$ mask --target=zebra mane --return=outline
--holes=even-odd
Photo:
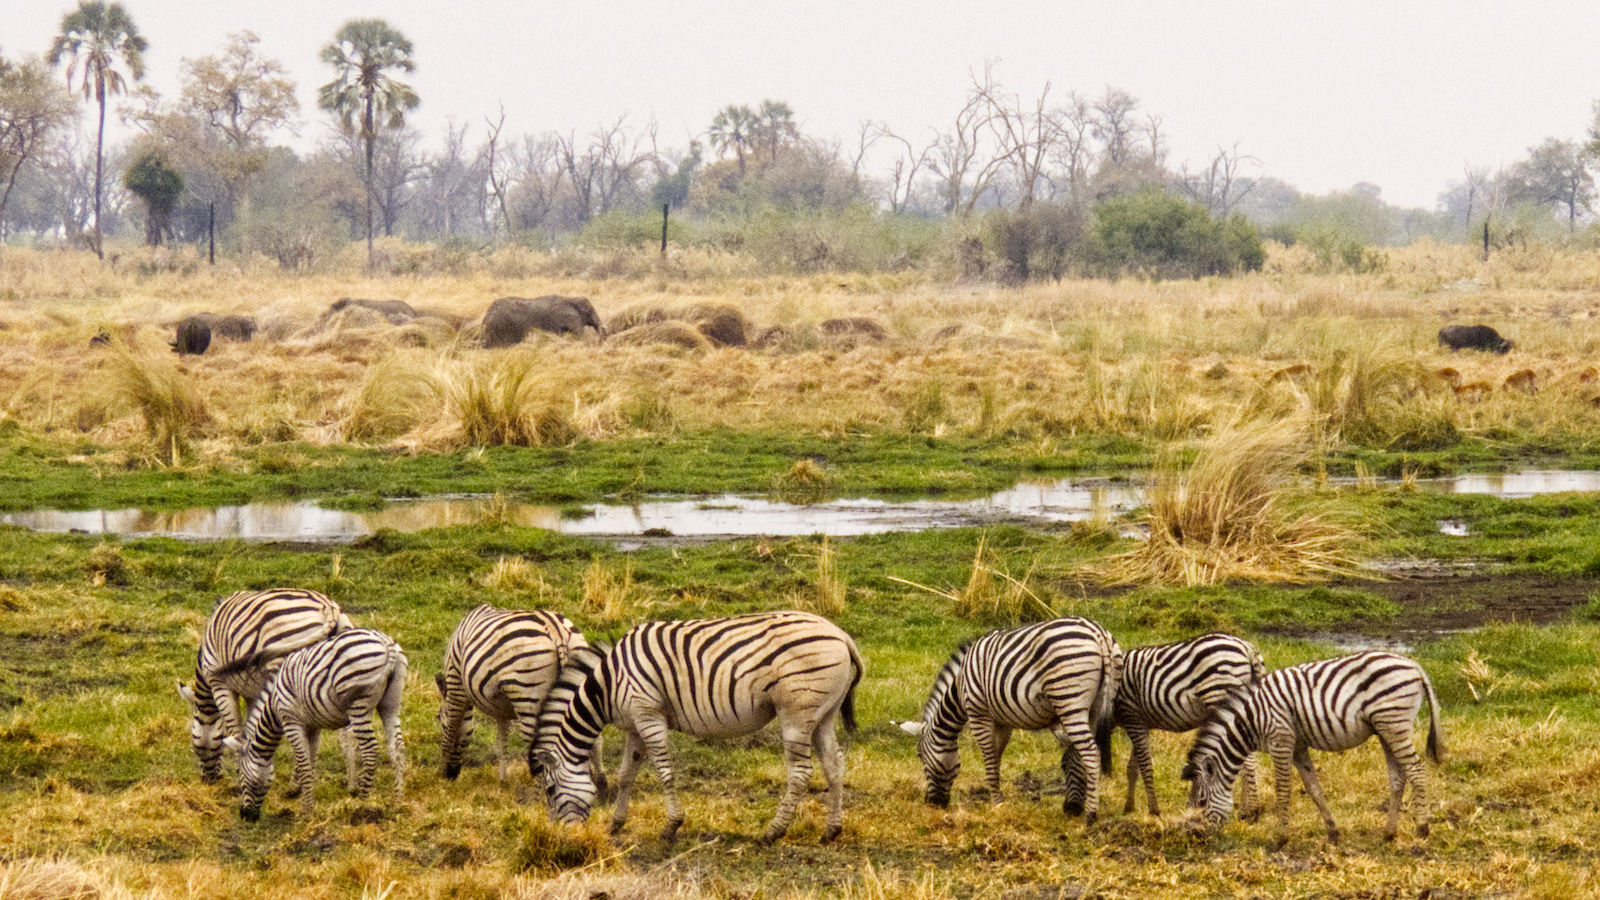
[[[1185,780],[1192,780],[1196,777],[1198,760],[1205,754],[1219,755],[1227,741],[1227,735],[1243,728],[1254,730],[1247,709],[1247,701],[1253,689],[1253,685],[1231,685],[1220,701],[1212,706],[1205,720],[1197,729],[1195,738],[1187,754],[1181,776]]]
[[[950,693],[956,689],[956,683],[967,652],[976,638],[972,638],[961,643],[952,653],[935,677],[933,686],[921,712],[921,720],[925,725],[932,724],[945,704]]]

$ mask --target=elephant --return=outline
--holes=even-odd
[[[211,342],[212,333],[210,326],[200,316],[190,316],[179,323],[176,329],[175,339],[172,343],[173,351],[182,355],[203,355]]]
[[[323,319],[350,307],[357,307],[371,310],[383,316],[391,325],[403,325],[418,317],[418,313],[411,305],[403,301],[393,300],[372,300],[346,297],[338,300],[331,304]]]
[[[498,299],[491,304],[482,321],[485,349],[511,346],[521,342],[529,331],[537,329],[558,334],[581,334],[586,327],[593,327],[602,343],[608,334],[588,298],[548,295],[535,298],[506,297]]]
[[[1490,351],[1504,355],[1514,346],[1513,342],[1500,336],[1493,328],[1483,325],[1462,326],[1454,325],[1439,329],[1438,340],[1440,345],[1449,347],[1453,352],[1464,348]]]
[[[240,315],[219,315],[207,312],[195,314],[192,318],[203,322],[208,326],[213,337],[240,342],[250,342],[258,326],[254,317]]]

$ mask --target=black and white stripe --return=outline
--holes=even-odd
[[[983,756],[987,783],[993,797],[1000,794],[1000,760],[1014,729],[1051,729],[1063,749],[1062,769],[1070,787],[1062,809],[1070,815],[1082,812],[1091,824],[1098,815],[1098,776],[1103,766],[1097,732],[1109,735],[1115,698],[1123,665],[1123,652],[1100,624],[1083,618],[1067,617],[1014,629],[991,632],[957,649],[938,674],[919,721],[901,725],[919,737],[918,752],[925,768],[927,802],[946,806],[960,765],[957,737],[968,726]]]
[[[1426,799],[1426,772],[1414,742],[1415,723],[1424,698],[1431,708],[1426,754],[1437,763],[1441,752],[1438,701],[1426,672],[1414,661],[1392,653],[1368,652],[1293,666],[1271,672],[1258,685],[1232,693],[1215,707],[1210,718],[1201,726],[1182,775],[1191,782],[1190,806],[1202,810],[1205,821],[1214,827],[1224,822],[1232,808],[1231,786],[1245,760],[1258,750],[1267,751],[1274,764],[1276,803],[1282,835],[1287,834],[1292,769],[1298,771],[1334,842],[1340,838],[1308,752],[1350,750],[1376,734],[1385,754],[1391,790],[1385,836],[1394,839],[1405,785],[1411,783],[1420,836],[1427,836],[1431,815]]]
[[[304,813],[309,814],[313,804],[316,756],[321,730],[346,728],[350,739],[342,742],[346,758],[348,787],[352,794],[363,797],[372,787],[378,749],[371,718],[376,711],[384,729],[386,751],[394,769],[396,795],[403,787],[405,763],[398,719],[408,667],[407,660],[398,643],[378,631],[351,629],[289,655],[250,712],[242,741],[230,737],[226,740],[240,752],[241,817],[256,821],[271,781],[273,757],[280,742],[287,737],[293,749],[296,784]]]
[[[435,678],[442,696],[438,717],[443,777],[454,780],[460,773],[463,754],[473,732],[473,711],[481,712],[495,722],[497,729],[496,751],[499,780],[505,782],[508,735],[513,723],[527,744],[530,773],[540,775],[533,753],[541,706],[573,649],[590,645],[569,619],[557,612],[542,610],[503,610],[483,604],[467,614],[453,632],[446,649],[442,671]]]
[[[316,591],[282,588],[236,592],[220,600],[208,619],[197,656],[194,688],[178,683],[179,694],[192,706],[190,729],[193,749],[199,760],[204,782],[215,782],[222,777],[222,758],[225,735],[241,736],[245,702],[257,699],[286,655],[353,626],[335,601]]]
[[[701,737],[741,735],[755,731],[776,718],[780,726],[788,775],[786,792],[763,838],[770,843],[785,834],[809,782],[814,753],[828,781],[829,812],[822,840],[829,841],[842,830],[843,757],[834,729],[836,715],[854,732],[853,693],[865,669],[853,640],[833,623],[812,614],[788,611],[717,619],[647,623],[631,628],[607,654],[577,649],[548,698],[540,724],[537,753],[545,771],[547,797],[552,816],[563,823],[586,820],[597,791],[588,771],[602,727],[614,723],[626,733],[613,816],[614,829],[624,826],[631,787],[643,754],[649,753],[667,798],[667,822],[662,838],[670,843],[684,818],[675,785],[668,732],[674,730]]]
[[[1132,746],[1127,768],[1128,792],[1124,812],[1133,813],[1139,777],[1144,780],[1150,815],[1160,814],[1153,778],[1150,731],[1186,732],[1201,726],[1213,708],[1234,689],[1258,683],[1266,674],[1260,651],[1248,640],[1215,632],[1180,642],[1135,648],[1127,652],[1115,707],[1115,723],[1127,733]],[[1244,762],[1242,808],[1252,812],[1256,806],[1256,773],[1253,755]],[[1109,752],[1109,742],[1101,751]]]

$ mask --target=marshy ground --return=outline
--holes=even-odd
[[[977,496],[1034,476],[1155,474],[1181,485],[1261,420],[1298,422],[1294,451],[1272,459],[1310,486],[1234,485],[1223,520],[1250,523],[1262,551],[1247,576],[1196,561],[1194,583],[1113,583],[1141,546],[1118,521],[863,536],[642,542],[634,549],[495,521],[405,534],[382,531],[348,544],[208,542],[0,532],[0,897],[776,897],[1567,897],[1600,895],[1592,870],[1600,833],[1600,498],[1580,493],[1517,499],[1418,492],[1405,479],[1472,467],[1597,468],[1600,258],[1523,249],[1482,262],[1466,251],[1428,246],[1393,253],[1385,274],[1317,275],[1286,249],[1262,276],[1171,284],[1072,282],[1021,289],[927,284],[912,276],[764,279],[669,271],[610,281],[489,262],[481,272],[410,278],[102,268],[86,259],[7,249],[0,267],[0,501],[6,509],[155,507],[161,510],[292,497],[359,509],[392,497],[475,492],[560,506],[732,491],[794,498]],[[1330,655],[1347,636],[1404,640],[1440,690],[1448,758],[1432,769],[1433,836],[1380,839],[1385,778],[1377,746],[1316,758],[1346,842],[1331,848],[1305,797],[1297,797],[1289,843],[1275,847],[1273,823],[1233,823],[1208,840],[1181,826],[1183,738],[1157,740],[1157,778],[1166,816],[1123,815],[1125,741],[1094,828],[1062,817],[1052,741],[1019,735],[1006,757],[1004,800],[982,797],[970,746],[951,810],[926,807],[913,742],[891,723],[915,716],[938,666],[960,640],[1041,610],[1100,619],[1126,647],[1226,628],[1258,641],[1272,667]],[[822,611],[855,635],[868,662],[848,764],[845,835],[820,848],[821,803],[807,802],[790,837],[770,848],[754,842],[783,785],[776,737],[677,745],[687,822],[676,846],[661,845],[662,802],[646,772],[625,835],[606,836],[604,806],[584,830],[551,827],[524,769],[497,785],[485,727],[459,783],[437,775],[432,674],[459,616],[480,602],[561,608],[593,637],[609,638],[637,620],[795,607]],[[403,720],[414,774],[398,801],[383,767],[371,799],[344,797],[337,754],[327,749],[312,818],[275,790],[260,824],[240,823],[232,787],[200,785],[175,680],[189,677],[200,627],[215,598],[236,589],[284,584],[327,591],[359,622],[396,636],[413,661]],[[766,348],[567,341],[487,353],[448,333],[351,320],[317,330],[320,314],[341,295],[405,300],[470,316],[498,295],[586,294],[605,316],[701,301],[736,305],[755,331],[786,326],[786,339]],[[177,360],[159,324],[197,310],[258,314],[258,340]],[[1442,323],[1488,321],[1518,342],[1506,357],[1441,351],[1432,337]],[[1276,551],[1338,535],[1326,581]],[[831,340],[819,323],[856,315],[882,323],[884,340]],[[1323,487],[1319,474],[1366,478],[1354,487]],[[117,346],[89,344],[105,328]]]

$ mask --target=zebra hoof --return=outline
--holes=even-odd
[[[821,837],[820,844],[826,845],[835,840],[842,832],[842,825],[831,825],[826,828]]]
[[[677,834],[682,823],[681,820],[667,823],[660,836],[663,843],[670,846],[676,842]]]
[[[1427,823],[1418,824],[1416,833],[1419,838],[1428,838],[1430,831],[1430,825]]]
[[[1085,809],[1084,801],[1077,799],[1064,799],[1062,806],[1063,813],[1071,818],[1083,814]]]
[[[1098,812],[1092,812],[1085,815],[1085,823],[1086,827],[1094,826],[1098,820]]]
[[[1341,832],[1336,828],[1334,829],[1330,829],[1329,834],[1329,842],[1333,845],[1338,845],[1341,840]]]
[[[610,833],[612,835],[616,835],[622,832],[625,827],[625,819],[614,819],[611,824]]]

